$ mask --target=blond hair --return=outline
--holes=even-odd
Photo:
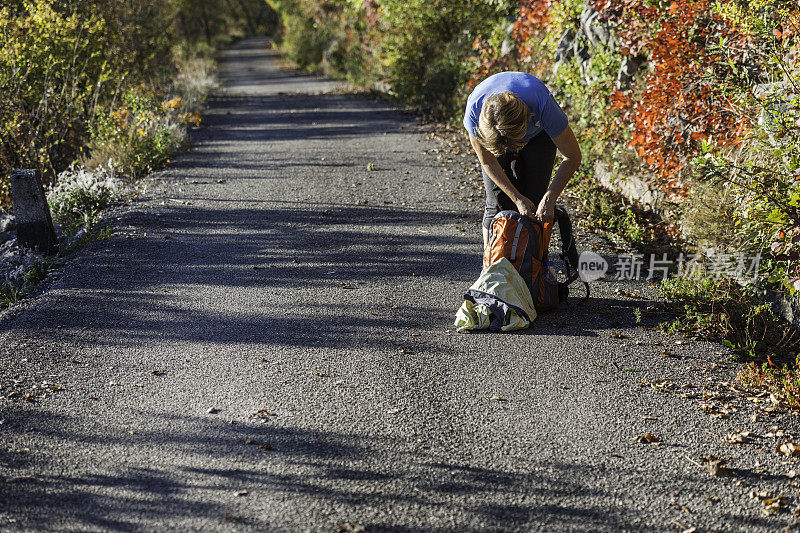
[[[509,91],[488,95],[483,102],[479,118],[478,125],[475,129],[474,134],[484,148],[497,156],[509,151],[516,151],[524,146],[523,138],[528,127],[531,114],[527,105],[515,94]]]

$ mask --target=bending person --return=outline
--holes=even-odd
[[[500,210],[513,210],[544,222],[552,222],[557,199],[578,167],[582,157],[580,148],[566,116],[545,85],[534,76],[519,72],[504,72],[489,77],[475,87],[468,99],[463,123],[469,134],[470,141],[481,164],[486,197],[483,221],[483,240],[486,247],[492,219]],[[565,158],[551,183],[557,149]]]

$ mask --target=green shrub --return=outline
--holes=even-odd
[[[5,277],[0,284],[0,310],[13,304],[17,303],[29,293],[33,287],[47,277],[47,276],[57,263],[57,260],[51,259],[47,259],[36,256],[31,257],[29,256],[20,260],[16,268],[10,271],[5,273]]]
[[[399,100],[440,118],[451,119],[463,112],[466,85],[474,68],[472,42],[480,33],[492,33],[514,9],[515,2],[508,0],[384,0],[369,2],[346,0],[269,0],[269,4],[281,15],[282,27],[279,37],[281,49],[289,60],[307,70],[318,70],[369,86],[377,82],[387,85],[390,93]]]
[[[6,178],[14,168],[34,168],[47,184],[52,184],[57,174],[78,160],[93,157],[87,153],[87,143],[98,138],[96,120],[102,120],[103,111],[111,112],[130,103],[120,102],[122,95],[133,95],[158,101],[175,92],[183,98],[189,111],[196,111],[195,101],[205,93],[213,44],[238,36],[268,32],[276,28],[276,14],[261,0],[239,0],[221,3],[210,0],[167,0],[156,2],[119,2],[115,0],[77,0],[66,2],[55,0],[13,0],[0,6],[0,32],[3,42],[0,54],[0,211],[9,209],[9,185]],[[129,155],[137,168],[152,168],[161,157],[136,162],[136,155],[144,149],[163,153],[176,137],[168,128],[152,135],[152,146],[141,146]],[[185,94],[175,90],[176,86],[186,88]],[[181,79],[175,73],[192,74]],[[109,159],[96,157],[104,163]]]
[[[159,104],[152,95],[141,95],[134,93],[124,95],[122,105],[113,110],[102,108],[98,109],[89,144],[90,157],[86,161],[87,166],[92,168],[110,160],[114,161],[116,171],[128,178],[137,178],[147,174],[160,166],[172,155],[188,147],[188,136],[184,125],[189,124],[198,125],[201,119],[196,111],[183,112],[183,100],[179,97],[167,100]]]
[[[790,358],[793,364],[794,355],[800,345],[800,331],[775,315],[769,305],[765,303],[753,285],[742,285],[729,278],[713,278],[700,275],[675,277],[662,281],[660,290],[679,317],[663,326],[668,330],[722,341],[728,346],[742,353],[762,360],[766,357]]]
[[[85,168],[71,169],[60,174],[57,185],[48,192],[48,200],[53,218],[57,222],[62,225],[69,237],[80,230],[91,230],[100,211],[111,203],[117,196],[121,187],[121,183],[116,177],[113,163],[109,163],[108,167],[102,167],[89,172]]]
[[[594,179],[585,175],[589,167],[583,166],[583,172],[571,183],[571,190],[578,195],[582,211],[592,230],[602,230],[616,234],[644,251],[656,251],[665,252],[674,245],[673,240],[664,232],[662,220],[656,215],[631,202],[626,200],[620,195],[596,184]]]

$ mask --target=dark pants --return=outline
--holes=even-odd
[[[550,185],[557,148],[544,130],[530,140],[516,153],[508,152],[498,157],[498,161],[513,185],[521,194],[528,198],[537,206]],[[503,210],[512,210],[517,211],[517,207],[510,199],[491,179],[483,170],[483,177],[486,196],[483,224],[484,228],[489,228],[494,215]]]

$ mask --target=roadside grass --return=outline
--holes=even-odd
[[[698,276],[674,277],[661,281],[660,290],[677,316],[674,320],[661,324],[664,330],[671,333],[681,333],[691,336],[719,340],[728,347],[752,360],[769,358],[793,363],[793,357],[789,356],[800,347],[800,331],[786,323],[773,312],[769,304],[760,299],[753,285],[742,285],[730,278],[714,278]]]
[[[59,267],[63,263],[63,259],[59,258],[35,258],[25,272],[16,283],[7,280],[0,284],[0,309],[4,309],[14,304],[18,303],[28,295],[39,283],[45,279],[52,270]]]
[[[4,309],[19,302],[23,296],[24,290],[23,288],[8,282],[4,282],[0,287],[0,309]]]
[[[739,372],[736,379],[741,384],[751,390],[771,392],[781,406],[789,409],[800,410],[800,371],[798,367],[798,353],[800,349],[800,329],[776,315],[769,304],[764,302],[754,285],[743,285],[730,278],[716,279],[701,275],[689,277],[675,277],[662,281],[660,289],[675,316],[672,320],[661,323],[662,329],[667,332],[719,341],[732,350],[745,365]]]
[[[785,365],[780,367],[776,366],[770,366],[770,362],[765,362],[760,365],[750,362],[737,375],[736,380],[749,389],[770,392],[774,399],[773,403],[795,411],[800,411],[800,371],[796,368],[791,368]]]

